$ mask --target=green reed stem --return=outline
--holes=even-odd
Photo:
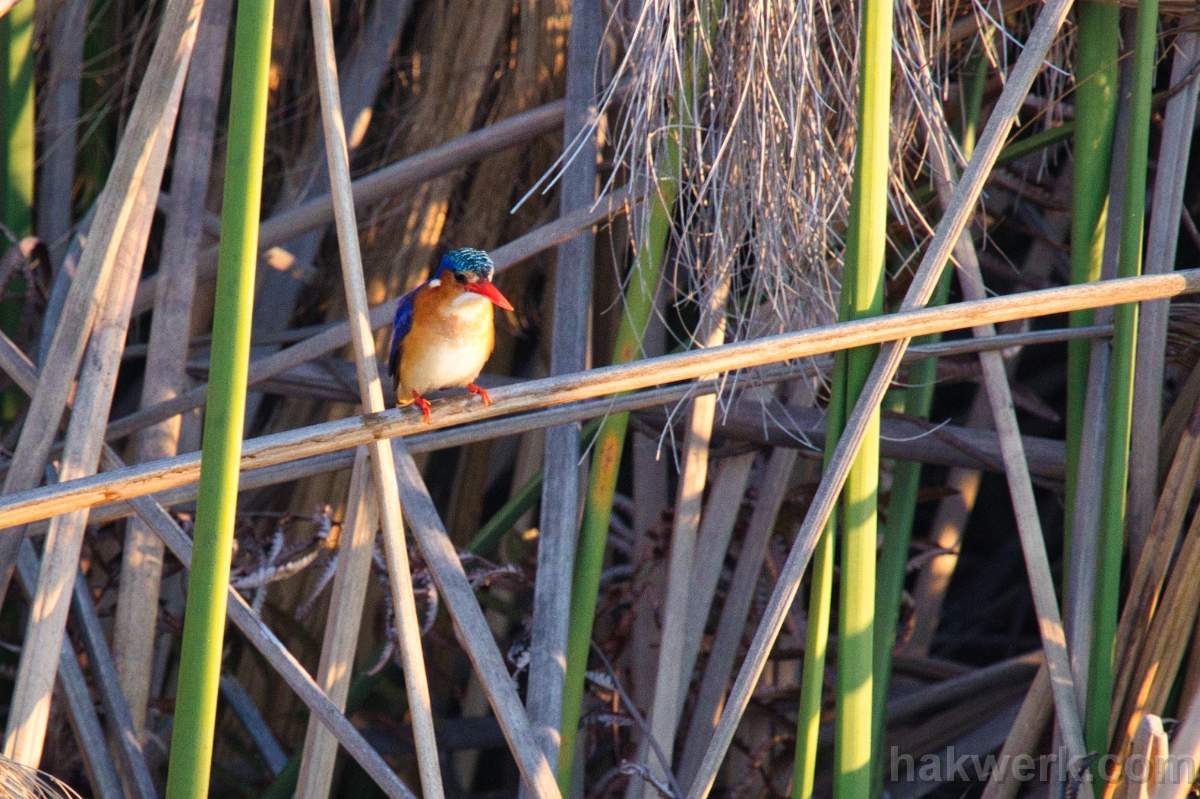
[[[876,708],[884,708],[890,680],[897,625],[922,470],[921,462],[901,461],[896,464],[885,523],[876,602],[874,701]],[[964,155],[969,159],[975,147],[988,71],[988,63],[982,52],[975,55],[962,75],[965,99],[961,145]],[[904,391],[903,412],[918,419],[928,417],[932,405],[937,369],[937,359],[927,359],[913,364],[908,371],[908,387]],[[881,796],[883,785],[884,714],[878,711],[873,718],[873,738],[876,755],[872,796]],[[952,271],[945,269],[929,305],[943,305],[948,300]],[[934,343],[942,339],[940,333],[921,338],[919,343]]]
[[[0,21],[0,49],[5,70],[2,93],[5,124],[4,169],[4,193],[1,219],[17,237],[29,236],[32,231],[32,213],[34,182],[34,62],[33,44],[35,0],[24,0],[15,5]],[[7,249],[7,242],[1,242],[0,247]]]
[[[1104,467],[1101,497],[1100,537],[1094,602],[1093,642],[1090,660],[1085,738],[1089,751],[1107,752],[1113,685],[1113,648],[1117,621],[1126,502],[1130,432],[1138,308],[1135,303],[1115,307]],[[1118,265],[1119,277],[1135,276],[1141,273],[1145,203],[1158,15],[1158,0],[1144,0],[1138,5],[1130,105],[1131,124]]]
[[[213,335],[211,386],[206,410],[194,540],[194,552],[186,606],[177,697],[166,799],[201,799],[208,794],[242,442],[261,197],[274,0],[241,0],[238,5],[233,70],[229,136]]]
[[[1107,3],[1082,0],[1076,5],[1078,48],[1075,137],[1073,153],[1071,243],[1071,276],[1073,284],[1099,280],[1102,265],[1116,109],[1117,75],[1120,7]],[[1067,445],[1064,550],[1069,555],[1069,540],[1072,530],[1091,343],[1081,340],[1068,342],[1068,372],[1066,438]],[[1095,317],[1094,310],[1072,312],[1068,317],[1072,327],[1092,325]]]
[[[844,524],[839,604],[838,709],[835,732],[834,795],[838,799],[861,799],[870,795],[872,778],[874,632],[878,473],[879,465],[879,415],[876,410],[842,493]],[[862,11],[859,123],[839,318],[849,320],[878,315],[883,311],[884,262],[886,241],[892,22],[892,5],[885,0],[867,0]],[[792,797],[798,799],[811,798],[831,600],[835,519],[832,515],[814,551],[808,634],[802,679]],[[827,460],[840,438],[847,408],[857,400],[879,348],[867,347],[836,354],[828,419]]]

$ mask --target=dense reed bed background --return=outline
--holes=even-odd
[[[1200,357],[1198,183],[1191,157],[1200,74],[1200,9],[1186,2],[801,0],[338,0],[0,0],[3,193],[0,197],[0,708],[5,718],[0,794],[123,797],[705,798],[1187,796],[1200,758],[1200,522],[1192,500],[1200,470]],[[496,315],[496,348],[481,379],[496,405],[445,392],[427,426],[379,378],[397,297],[428,279],[443,253],[462,246],[490,250],[513,311]],[[1170,751],[1179,767],[1136,770]]]

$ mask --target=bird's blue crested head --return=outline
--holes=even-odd
[[[450,270],[456,275],[472,276],[475,280],[491,280],[494,272],[495,266],[490,256],[484,251],[471,248],[461,248],[446,253],[440,260],[440,270]]]

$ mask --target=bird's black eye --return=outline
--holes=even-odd
[[[463,273],[455,273],[454,276],[455,280],[460,284],[465,284],[467,281],[467,276]]]

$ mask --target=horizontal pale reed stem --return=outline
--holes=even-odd
[[[321,424],[249,440],[242,450],[242,470],[270,466],[381,440],[444,428],[466,421],[490,418],[761,365],[828,353],[839,350],[993,323],[1200,292],[1200,269],[1169,274],[1110,280],[909,311],[654,358],[632,363],[510,385],[492,390],[493,405],[485,409],[472,395],[439,401],[431,424],[424,423],[419,412],[400,408]],[[91,506],[141,496],[196,481],[201,458],[195,453],[17,493],[0,499],[0,528],[12,527]]]

